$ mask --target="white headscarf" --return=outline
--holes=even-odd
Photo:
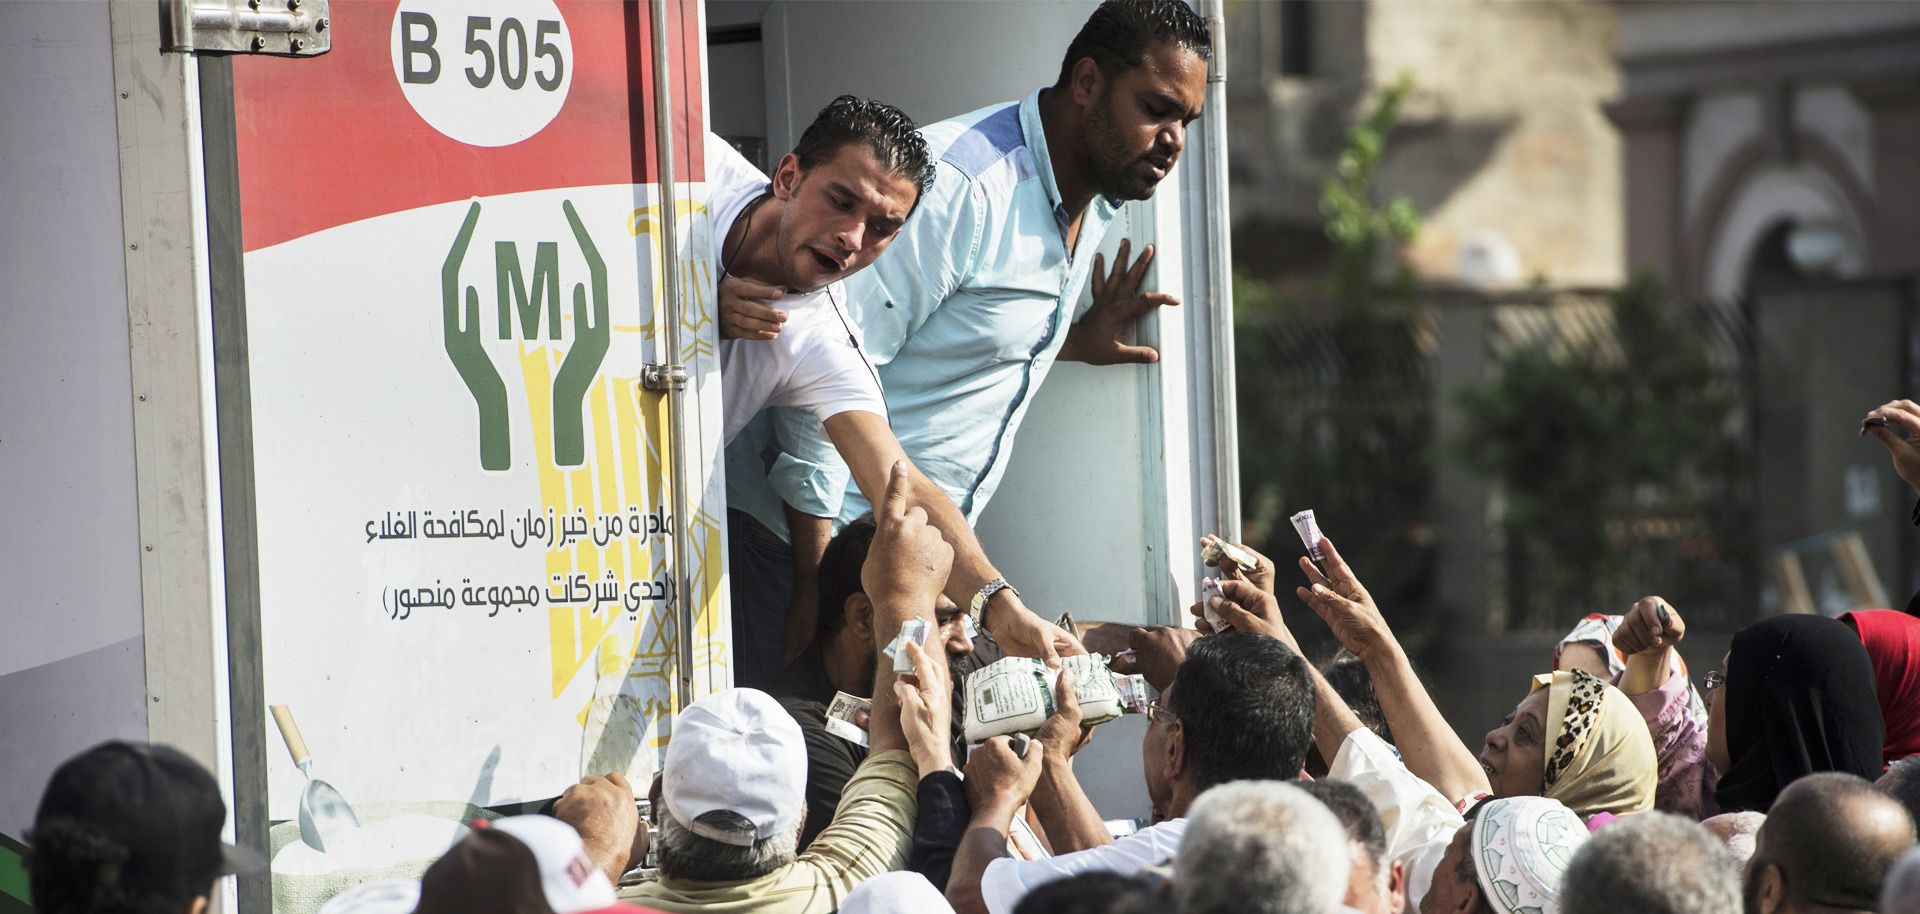
[[[1488,800],[1476,815],[1468,851],[1475,865],[1479,887],[1495,914],[1557,914],[1562,878],[1577,849],[1590,835],[1579,817],[1558,800],[1521,796]]]

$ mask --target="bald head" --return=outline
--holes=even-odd
[[[1828,772],[1805,776],[1781,791],[1758,835],[1755,854],[1748,867],[1748,911],[1792,911],[1812,905],[1846,909],[1873,910],[1886,875],[1915,842],[1915,825],[1904,807],[1863,779],[1851,774]]]
[[[1717,815],[1702,821],[1701,825],[1723,844],[1743,870],[1754,853],[1757,835],[1766,820],[1766,815],[1756,811],[1744,811]]]

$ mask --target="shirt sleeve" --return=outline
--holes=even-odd
[[[866,360],[851,333],[837,327],[838,320],[836,316],[832,323],[813,333],[798,356],[780,403],[809,411],[821,422],[841,412],[863,410],[884,417],[887,413],[876,369]]]
[[[805,514],[817,517],[837,517],[852,474],[825,433],[821,419],[806,411],[787,407],[776,407],[773,411],[774,437],[780,451],[769,473],[769,484],[784,503]]]
[[[862,331],[869,354],[876,364],[888,364],[925,320],[973,273],[984,233],[985,215],[973,193],[973,182],[953,165],[939,161],[933,186],[922,197],[915,211],[881,257],[872,266],[847,278],[848,307]]]
[[[838,904],[856,885],[878,874],[903,868],[907,862],[916,810],[916,771],[909,753],[903,749],[871,754],[846,786],[833,821],[796,861],[795,866],[813,869],[817,883],[823,885]]]
[[[953,771],[939,771],[922,778],[918,787],[918,813],[915,823],[908,869],[921,874],[938,890],[944,891],[950,876],[953,859],[966,830],[970,814],[961,779]]]
[[[1670,671],[1667,680],[1653,691],[1631,696],[1630,700],[1646,721],[1656,750],[1658,774],[1654,809],[1699,820],[1718,812],[1712,800],[1712,788],[1717,778],[1706,758],[1707,729],[1704,722],[1696,719],[1689,706],[1689,683],[1687,678]]]
[[[1187,821],[1182,818],[1169,820],[1103,846],[1040,860],[1020,860],[1009,857],[992,860],[982,875],[981,893],[990,914],[1010,914],[1027,893],[1048,882],[1088,872],[1109,872],[1131,875],[1174,858]]]
[[[1364,726],[1349,734],[1329,769],[1328,778],[1347,781],[1360,790],[1378,810],[1386,836],[1388,858],[1402,863],[1406,870],[1409,907],[1415,907],[1430,887],[1433,873],[1450,842],[1465,820],[1452,804],[1433,787],[1409,771],[1390,745]]]
[[[807,818],[799,845],[805,849],[834,821],[844,790],[858,769],[865,750],[825,729],[825,708],[818,702],[783,697],[779,702],[800,726],[806,746],[808,765],[806,787]]]

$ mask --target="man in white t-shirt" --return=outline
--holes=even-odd
[[[728,442],[760,411],[770,405],[801,407],[816,416],[863,494],[875,500],[885,491],[893,464],[907,458],[889,424],[878,375],[861,348],[859,334],[846,315],[841,279],[871,264],[899,232],[933,178],[933,165],[915,124],[899,108],[844,95],[828,105],[777,164],[770,181],[720,138],[707,136],[707,201],[715,245],[714,284],[734,275],[785,289],[786,328],[775,340],[723,340],[720,345],[725,433]],[[787,635],[812,633],[812,619],[788,626],[786,600],[768,600],[745,575],[734,575],[733,636],[735,685],[770,687],[787,658],[805,646]],[[911,500],[956,550],[946,595],[979,618],[986,601],[1009,586],[987,559],[966,520],[945,491],[914,467]],[[1070,636],[1021,607],[993,616],[992,633],[1010,653],[1047,658],[1084,651]]]

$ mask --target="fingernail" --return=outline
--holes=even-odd
[[[1322,585],[1316,583],[1312,587],[1313,592],[1318,595],[1325,595],[1330,592]]]

